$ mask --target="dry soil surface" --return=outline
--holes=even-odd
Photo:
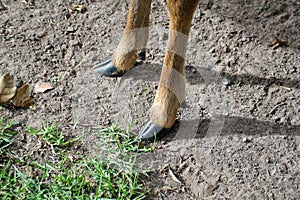
[[[171,136],[158,143],[158,148],[152,153],[142,155],[139,159],[140,164],[154,169],[147,184],[151,191],[148,199],[300,199],[300,36],[300,0],[279,1],[265,0],[202,0],[196,12],[192,25],[186,59],[186,101],[178,113],[178,120],[172,130]],[[65,132],[71,135],[79,135],[85,129],[85,144],[90,154],[97,154],[96,127],[105,127],[116,121],[124,127],[132,124],[132,133],[136,134],[146,119],[155,93],[168,36],[168,18],[164,0],[154,0],[152,4],[151,25],[146,60],[138,62],[136,67],[122,77],[116,78],[102,77],[94,73],[92,68],[94,64],[109,57],[118,43],[125,24],[128,1],[100,0],[87,0],[83,1],[59,0],[54,1],[40,0],[33,1],[3,0],[0,6],[0,74],[9,73],[15,77],[19,86],[25,83],[34,84],[41,81],[54,83],[54,90],[45,93],[33,95],[35,103],[33,109],[0,108],[1,116],[16,121],[20,124],[39,127],[47,121],[57,122]],[[25,155],[31,152],[36,158],[40,155],[33,138],[20,136],[20,153]],[[268,46],[276,37],[288,41],[288,45],[274,49]],[[83,13],[70,11],[72,3],[83,4],[87,10]],[[162,170],[166,163],[181,183],[174,181],[168,169]]]

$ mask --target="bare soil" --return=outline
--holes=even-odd
[[[277,1],[267,0],[263,1],[255,0],[218,1],[202,0],[195,14],[191,31],[187,53],[186,70],[187,96],[186,101],[178,113],[178,120],[171,131],[172,135],[157,144],[157,149],[152,153],[142,155],[138,160],[144,168],[152,168],[153,172],[146,184],[151,191],[148,199],[300,199],[300,36],[300,0]],[[64,0],[48,1],[44,0],[32,1],[2,0],[0,7],[0,74],[9,73],[15,77],[19,86],[25,83],[34,84],[41,81],[54,83],[55,89],[46,93],[32,95],[35,102],[33,109],[20,109],[4,107],[0,108],[1,116],[18,122],[22,126],[29,125],[37,128],[46,122],[58,122],[61,129],[71,136],[85,134],[85,147],[89,155],[97,155],[96,129],[117,122],[124,127],[131,125],[133,134],[137,134],[148,114],[154,96],[167,41],[168,25],[167,11],[163,0],[154,0],[152,5],[151,26],[146,61],[139,61],[136,67],[122,77],[116,78],[102,77],[94,73],[92,68],[94,64],[109,57],[118,43],[126,20],[128,1],[94,0],[79,1],[87,10],[83,13],[70,11],[71,5],[77,1]],[[41,155],[41,151],[35,140],[29,136],[18,135],[20,155],[30,155],[37,160]],[[274,49],[268,46],[276,37],[288,41],[288,45]],[[175,182],[167,168],[161,169],[167,164],[181,183]]]

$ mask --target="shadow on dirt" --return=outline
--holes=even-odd
[[[299,89],[300,87],[300,79],[292,79],[286,78],[280,79],[276,77],[272,77],[268,78],[258,77],[248,74],[231,74],[223,72],[221,73],[205,68],[197,68],[193,66],[189,65],[186,68],[186,81],[192,85],[208,84],[216,82],[221,83],[223,78],[226,78],[228,83],[225,84],[225,86],[230,85],[238,85],[242,84],[253,85],[264,85],[267,89],[270,85],[274,84],[285,87]],[[146,80],[152,82],[158,82],[160,77],[161,65],[157,64],[142,64],[142,66],[138,65],[136,67],[140,69],[136,70],[131,70],[125,74],[122,78],[123,80],[130,79],[135,80]]]
[[[201,138],[215,136],[219,135],[220,136],[235,134],[250,136],[251,135],[292,135],[296,136],[299,135],[300,126],[287,125],[265,121],[261,121],[255,118],[248,118],[236,116],[218,116],[220,122],[222,127],[212,127],[215,126],[219,126],[211,123],[211,119],[203,119],[199,116],[196,120],[191,121],[177,120],[170,132],[170,136],[165,140],[188,139]],[[300,80],[293,80],[287,78],[281,79],[273,77],[267,78],[258,77],[248,74],[243,74],[235,75],[223,72],[221,73],[208,69],[202,68],[196,68],[192,66],[186,66],[186,74],[187,82],[193,85],[211,84],[215,83],[220,84],[225,77],[230,85],[263,85],[266,91],[273,84],[280,86],[299,89],[300,87]],[[158,83],[160,75],[161,67],[159,64],[143,64],[143,66],[137,66],[137,69],[129,71],[126,75],[122,77],[122,81],[128,79],[145,81],[145,80]],[[196,134],[189,133],[189,126],[198,126]],[[185,133],[180,133],[180,137],[174,137],[179,129],[184,130]],[[186,126],[183,128],[179,126],[181,126]],[[222,85],[225,87],[228,85]]]
[[[300,131],[300,126],[286,125],[271,122],[265,121],[261,121],[257,119],[253,118],[248,118],[233,116],[222,116],[225,118],[224,127],[223,125],[221,136],[223,136],[235,134],[248,136],[255,135],[259,136],[270,135],[288,135],[299,136],[300,134],[299,129]],[[209,137],[206,133],[210,125],[211,120],[201,120],[197,123],[199,124],[197,133],[196,138],[200,138]]]
[[[231,84],[240,84],[259,85],[264,85],[266,89],[267,88],[271,85],[274,84],[279,86],[283,86],[283,87],[299,89],[300,87],[300,79],[292,79],[286,78],[280,79],[275,77],[265,78],[253,76],[249,74],[238,75],[234,75],[226,73],[223,75],[229,79]]]
[[[263,136],[276,135],[285,137],[286,136],[300,136],[300,126],[288,125],[265,121],[262,121],[255,118],[249,118],[234,116],[218,116],[224,119],[224,122],[221,127],[212,127],[212,119],[198,119],[191,121],[181,121],[177,120],[170,131],[170,134],[163,140],[168,141],[205,138],[219,136],[241,135],[246,136]],[[185,127],[186,133],[180,133],[180,137],[176,136],[180,126],[182,131],[181,124],[190,124],[197,125],[198,129],[196,134],[189,134],[189,128]]]
[[[231,74],[223,72],[221,73],[209,69],[201,68],[196,68],[192,66],[186,66],[186,77],[188,82],[192,85],[197,85],[205,83],[208,84],[212,82],[213,81],[220,81],[220,78],[226,78],[228,83],[225,85],[237,85],[241,84],[258,85],[265,85],[266,88],[273,84],[284,87],[291,88],[299,89],[300,87],[300,79],[293,79],[285,78],[281,79],[274,77],[267,78],[259,77],[254,76],[249,74]],[[214,77],[212,78],[207,78],[209,77]]]

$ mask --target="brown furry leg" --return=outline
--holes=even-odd
[[[167,4],[169,12],[170,22],[169,38],[167,50],[164,60],[164,63],[158,88],[154,103],[151,110],[150,118],[153,123],[164,128],[170,128],[175,122],[177,111],[185,97],[185,85],[184,70],[185,54],[190,27],[193,14],[200,0],[167,0]]]
[[[151,8],[151,0],[130,0],[129,12],[127,18],[126,26],[123,33],[121,40],[119,44],[115,50],[112,56],[112,60],[115,66],[121,71],[128,71],[133,66],[136,61],[138,57],[137,51],[145,48],[147,43],[149,31],[149,16]]]

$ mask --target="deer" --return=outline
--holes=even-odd
[[[169,35],[161,73],[153,105],[152,105],[148,119],[138,134],[138,140],[149,142],[160,139],[166,136],[169,130],[175,122],[177,112],[185,98],[185,71],[184,67],[185,63],[185,55],[188,38],[194,13],[198,5],[200,0],[166,0],[167,9],[170,22],[169,25]],[[130,0],[126,24],[119,43],[113,53],[111,58],[94,66],[94,70],[98,73],[107,77],[120,76],[128,71],[133,67],[137,60],[139,55],[139,51],[143,51],[146,47],[149,33],[149,17],[151,9],[152,0]],[[144,58],[146,56],[142,54]]]

